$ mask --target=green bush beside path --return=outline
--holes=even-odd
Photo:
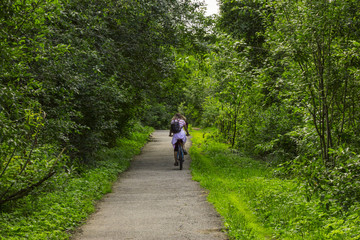
[[[208,200],[212,203],[224,219],[224,225],[231,239],[308,239],[360,239],[360,209],[357,205],[345,212],[335,204],[327,206],[322,203],[320,198],[306,199],[303,186],[294,179],[282,179],[274,175],[276,168],[270,166],[266,162],[246,157],[232,151],[227,144],[219,143],[211,130],[192,131],[193,139],[193,144],[190,150],[192,161],[191,167],[194,180],[199,181],[202,186],[209,190]]]
[[[5,208],[1,210],[0,221],[0,239],[4,239],[9,240],[13,239],[19,240],[23,239],[30,240],[52,239],[56,240],[63,239],[68,239],[72,232],[78,226],[95,210],[95,201],[101,199],[104,194],[111,192],[112,185],[120,173],[127,169],[133,156],[140,153],[141,148],[146,142],[152,129],[148,128],[143,128],[131,134],[129,138],[119,139],[115,148],[101,150],[97,155],[96,165],[88,168],[80,167],[81,169],[73,167],[66,169],[61,173],[56,176],[40,189],[17,202],[8,204]]]

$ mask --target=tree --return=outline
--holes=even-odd
[[[137,120],[142,118],[149,104],[154,99],[153,92],[157,92],[161,96],[165,96],[166,82],[174,80],[174,49],[184,46],[185,40],[190,38],[192,33],[188,24],[200,5],[186,1],[125,0],[95,1],[89,0],[61,1],[23,0],[1,1],[0,18],[0,95],[0,158],[0,203],[22,196],[41,184],[54,174],[54,169],[65,159],[70,159],[67,164],[89,164],[95,161],[94,155],[102,147],[113,147],[118,137],[127,134]],[[64,148],[64,154],[58,157]]]
[[[330,149],[335,149],[344,142],[344,131],[353,131],[345,126],[346,122],[350,128],[353,117],[349,107],[354,92],[350,90],[357,86],[357,80],[350,74],[348,62],[351,57],[346,54],[353,49],[352,39],[352,32],[357,31],[354,27],[358,24],[349,19],[358,19],[357,13],[342,10],[354,7],[353,2],[325,1],[304,1],[298,2],[280,1],[273,4],[277,12],[274,27],[271,33],[276,52],[282,51],[286,54],[284,60],[288,61],[286,74],[288,79],[294,83],[294,97],[308,112],[312,119],[314,128],[318,136],[322,159],[325,166],[332,167],[336,165],[335,157],[330,154]]]

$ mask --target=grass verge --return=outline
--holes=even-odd
[[[295,180],[290,180],[277,178],[273,176],[274,169],[267,166],[265,162],[258,161],[232,152],[227,145],[216,141],[209,134],[202,130],[192,132],[193,142],[190,152],[192,160],[191,168],[194,180],[199,181],[201,186],[209,190],[208,200],[213,204],[224,220],[224,224],[230,239],[329,239],[360,239],[360,206],[355,206],[349,211],[345,213],[335,205],[330,209],[323,205],[320,199],[307,200],[305,196],[303,186]]]
[[[127,169],[133,156],[140,153],[141,148],[145,144],[152,129],[148,128],[142,128],[137,131],[132,133],[130,138],[120,139],[118,141],[117,147],[110,149],[104,149],[98,153],[96,165],[87,169],[82,169],[80,172],[75,169],[67,169],[57,175],[49,181],[43,187],[42,191],[34,192],[30,195],[14,203],[1,210],[0,221],[0,239],[15,240],[27,239],[31,240],[52,239],[69,239],[71,232],[85,220],[95,209],[96,200],[101,199],[104,194],[111,192],[112,185],[120,173]]]

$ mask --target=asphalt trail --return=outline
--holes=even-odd
[[[152,133],[152,139],[143,149],[141,154],[132,161],[130,169],[121,175],[118,181],[114,184],[113,192],[105,196],[103,200],[98,203],[97,210],[89,219],[74,235],[71,239],[80,240],[128,240],[132,239],[161,240],[209,240],[228,239],[222,231],[223,225],[220,217],[206,200],[206,193],[197,182],[192,181],[189,169],[190,156],[185,157],[184,169],[180,171],[178,167],[173,166],[173,152],[170,143],[171,139],[168,135],[168,131],[160,130]],[[188,149],[191,144],[189,140],[185,147]]]

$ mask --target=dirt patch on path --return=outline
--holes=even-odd
[[[108,240],[112,239],[120,240],[136,239],[157,240],[163,239],[170,240],[198,240],[227,239],[227,237],[221,230],[223,226],[220,217],[206,200],[206,193],[197,182],[192,181],[189,169],[190,156],[185,156],[184,170],[180,171],[178,167],[173,166],[173,152],[168,135],[168,131],[162,130],[152,133],[152,140],[143,149],[142,153],[132,161],[130,169],[124,173],[114,185],[113,192],[105,196],[103,200],[98,204],[98,211],[91,216],[87,223],[79,229],[72,239],[77,240],[89,240],[95,239]],[[191,143],[187,143],[187,149]]]

